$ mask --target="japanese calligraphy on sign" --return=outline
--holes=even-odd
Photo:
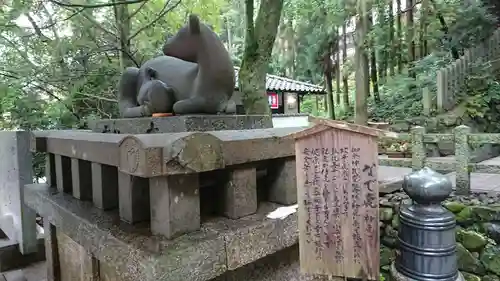
[[[377,178],[378,161],[377,144],[377,134],[370,128],[332,121],[327,121],[332,123],[320,124],[295,135],[296,142],[295,146],[297,169],[297,179],[299,214],[299,240],[301,269],[304,273],[321,274],[340,277],[378,279],[379,273],[378,183]]]

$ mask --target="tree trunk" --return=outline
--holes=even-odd
[[[130,41],[129,39],[131,27],[131,22],[128,9],[129,5],[113,5],[115,20],[118,32],[120,52],[119,55],[120,61],[120,65],[121,69],[131,66],[135,66],[134,62],[129,55],[132,54],[130,47]],[[116,0],[112,1],[116,3]]]
[[[371,52],[370,55],[370,75],[372,83],[373,91],[374,92],[372,92],[375,103],[378,103],[380,100],[378,84],[377,69],[377,58],[375,48],[376,41],[372,38],[371,38],[369,44]],[[373,18],[370,12],[368,16],[369,25],[372,26],[373,24]],[[380,20],[379,23],[380,25]],[[380,56],[379,59],[380,61]]]
[[[371,73],[370,74],[372,83],[373,91],[373,95],[375,103],[379,103],[380,101],[377,73],[376,57],[376,53],[374,49],[375,48],[372,48],[371,53],[370,60],[371,58],[371,63],[370,69]]]
[[[287,26],[287,44],[288,42],[287,51],[288,55],[287,60],[288,77],[295,77],[295,54],[296,48],[295,46],[296,44],[294,28],[292,20],[289,20]]]
[[[355,56],[356,74],[355,112],[355,123],[358,124],[364,125],[368,122],[367,99],[369,95],[369,59],[365,49],[367,36],[369,32],[369,26],[368,9],[366,1],[362,0],[359,0],[358,6],[358,16],[356,24]]]
[[[387,48],[391,46],[385,41],[382,42],[378,39],[374,38],[371,46],[373,49],[377,45],[383,46],[376,56],[378,59],[378,64],[377,68],[378,74],[378,82],[383,85],[387,72],[387,65],[388,55]],[[377,14],[378,12],[378,26],[384,30],[387,28],[386,14],[386,10],[384,5],[378,5]],[[372,23],[373,26],[373,20]]]
[[[328,111],[328,115],[330,119],[335,119],[335,113],[333,95],[333,87],[332,82],[333,76],[332,74],[334,70],[331,59],[331,54],[332,53],[328,52],[324,55],[323,59],[324,71],[324,76],[327,94],[326,99],[327,102],[325,107],[327,107]]]
[[[389,0],[388,8],[389,12],[389,43],[390,45],[388,58],[389,72],[390,76],[394,76],[395,74],[395,60],[393,56],[394,53],[395,55],[394,28],[394,20],[393,5],[393,1]]]
[[[343,104],[345,112],[350,110],[349,97],[348,76],[347,72],[342,74],[343,84]],[[342,66],[345,67],[347,60],[347,42],[346,27],[346,23],[344,23],[343,28],[343,39],[342,62]]]
[[[335,51],[335,61],[333,70],[335,74],[336,86],[336,96],[335,103],[338,105],[342,104],[341,103],[341,96],[340,98],[341,92],[341,83],[340,62],[340,44],[339,31],[337,28],[336,33],[337,38],[336,41],[336,45],[334,49]]]
[[[419,43],[420,47],[420,56],[424,58],[427,54],[427,42],[426,38],[427,28],[427,13],[429,12],[428,7],[428,0],[421,0],[420,23]]]
[[[402,55],[402,32],[401,11],[401,0],[396,0],[397,9],[396,20],[396,30],[397,52],[396,50],[397,58],[397,65],[398,73],[402,73],[403,68]]]
[[[261,0],[257,17],[254,24],[253,16],[254,4],[254,0],[245,0],[246,6],[246,31],[244,52],[239,73],[239,89],[242,94],[242,101],[247,114],[270,114],[269,104],[266,95],[265,81],[266,77],[267,69],[280,20],[283,4],[283,0]]]
[[[410,69],[416,59],[415,52],[414,30],[414,20],[413,11],[414,11],[413,7],[414,1],[412,0],[406,0],[407,9],[406,15],[407,15],[406,19],[407,21],[406,25],[407,31],[407,37],[406,41],[408,46],[408,63],[410,67]],[[410,76],[415,78],[415,74],[414,71],[409,71]]]

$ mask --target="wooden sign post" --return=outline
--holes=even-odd
[[[325,119],[315,119],[316,125],[293,135],[295,139],[296,165],[297,173],[300,263],[302,272],[337,277],[359,278],[371,280],[379,280],[379,218],[378,182],[377,178],[378,162],[377,139],[382,131],[362,126]]]

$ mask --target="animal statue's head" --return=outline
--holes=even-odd
[[[168,113],[172,112],[173,99],[174,95],[174,90],[162,81],[157,79],[157,71],[152,68],[146,68],[146,75],[147,81],[140,87],[138,96],[138,100],[139,104],[148,104],[152,112],[150,113]]]
[[[169,56],[175,57],[186,61],[193,62],[197,62],[197,56],[201,41],[202,37],[213,32],[209,27],[204,24],[200,22],[198,16],[191,14],[189,17],[188,23],[183,27],[172,37],[167,40],[166,41],[163,47],[163,54]]]

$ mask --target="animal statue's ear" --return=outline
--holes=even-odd
[[[193,34],[199,34],[200,32],[200,22],[198,16],[194,14],[190,14],[192,15],[189,15],[189,20],[188,24],[190,33]]]
[[[149,67],[147,67],[145,71],[146,75],[147,78],[151,80],[153,79],[157,79],[158,75],[157,71],[153,68]]]

